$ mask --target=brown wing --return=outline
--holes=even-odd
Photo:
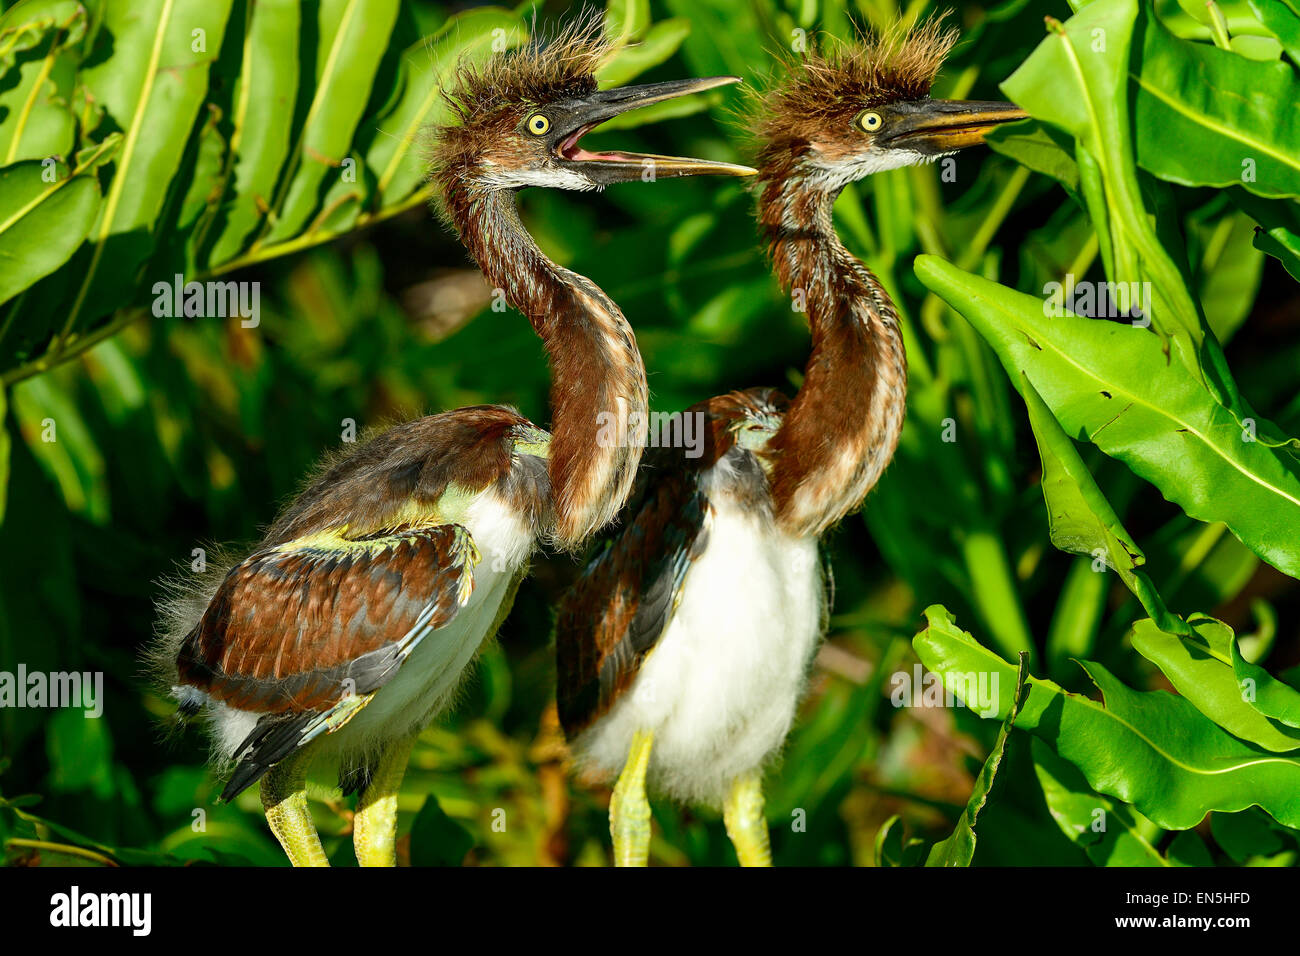
[[[456,524],[349,539],[335,533],[317,534],[256,552],[229,572],[199,622],[183,643],[178,656],[180,682],[203,692],[209,698],[239,709],[282,715],[325,711],[345,697],[373,693],[389,679],[421,638],[450,621],[469,598],[477,556],[468,531]]]
[[[648,652],[655,646],[674,611],[687,570],[706,544],[709,504],[701,488],[698,469],[683,467],[680,457],[661,456],[643,465],[641,493],[625,508],[621,530],[589,564],[562,602],[557,616],[556,637],[558,710],[562,725],[570,739],[598,719],[631,684]]]

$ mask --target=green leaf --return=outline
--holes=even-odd
[[[1191,702],[1163,691],[1137,692],[1125,686],[1100,664],[1085,661],[1083,668],[1104,695],[1104,704],[1063,690],[1059,685],[1043,678],[1029,678],[1029,694],[1017,717],[1016,727],[1032,732],[1080,770],[1093,789],[1134,805],[1145,817],[1164,829],[1191,829],[1211,810],[1234,812],[1256,804],[1284,825],[1300,828],[1300,759],[1273,754],[1234,738],[1199,712]],[[915,636],[913,646],[925,667],[941,675],[946,687],[960,696],[973,674],[986,673],[997,679],[999,715],[1005,715],[1013,705],[1010,688],[1016,670],[957,627],[945,608],[934,606],[926,610],[927,627]]]
[[[1082,848],[1096,866],[1144,866],[1163,867],[1171,865],[1155,848],[1164,832],[1131,807],[1093,792],[1075,767],[1059,757],[1041,740],[1032,740],[1034,768],[1050,813],[1066,837]]]
[[[985,140],[994,150],[1010,157],[1028,168],[1058,180],[1071,195],[1077,195],[1080,187],[1078,167],[1072,157],[1052,136],[1049,128],[1038,122],[1028,120],[998,126],[989,131]]]
[[[885,867],[909,867],[918,865],[922,861],[925,850],[925,842],[915,837],[904,842],[904,826],[899,816],[894,814],[878,830],[874,845],[874,861],[876,866]]]
[[[1300,749],[1300,731],[1276,724],[1245,700],[1245,690],[1233,671],[1235,637],[1231,629],[1221,622],[1203,615],[1192,615],[1189,620],[1194,632],[1189,635],[1176,635],[1164,632],[1151,620],[1139,620],[1128,633],[1135,650],[1157,665],[1182,696],[1193,703],[1201,713],[1237,737],[1255,743],[1271,752],[1286,752]]]
[[[1252,241],[1254,247],[1280,261],[1293,278],[1300,282],[1300,234],[1290,232],[1280,227],[1266,231],[1258,230]]]
[[[1300,197],[1300,79],[1289,64],[1260,62],[1225,50],[1176,38],[1153,17],[1142,16],[1142,42],[1133,115],[1138,163],[1161,178],[1184,185],[1239,186],[1259,195],[1273,197]]]
[[[24,160],[51,157],[67,158],[72,151],[76,132],[76,121],[70,105],[79,56],[68,48],[81,41],[86,32],[87,16],[85,8],[73,0],[44,0],[38,3],[25,3],[12,9],[0,18],[0,48],[6,47],[5,34],[15,35],[22,29],[23,38],[10,53],[17,61],[15,66],[0,65],[4,77],[0,87],[0,166]],[[16,69],[17,76],[7,70]]]
[[[99,185],[93,169],[74,175],[63,165],[32,160],[0,168],[0,304],[8,300],[67,262],[90,231],[100,207]]]
[[[1250,244],[1255,234],[1255,224],[1246,214],[1233,210],[1202,232],[1205,249],[1198,272],[1200,301],[1212,329],[1220,342],[1227,343],[1249,315],[1259,289],[1264,256]]]
[[[1214,860],[1204,842],[1196,832],[1186,831],[1176,835],[1168,847],[1167,854],[1170,861],[1175,865],[1189,867],[1210,867],[1214,865]]]
[[[1192,517],[1205,521],[1223,521],[1247,547],[1282,571],[1300,577],[1300,481],[1290,449],[1271,447],[1264,439],[1267,423],[1259,419],[1258,433],[1244,430],[1239,417],[1213,399],[1189,369],[1168,361],[1158,338],[1146,330],[1125,324],[1079,318],[1068,313],[1049,318],[1044,301],[962,271],[934,256],[918,256],[914,267],[920,280],[970,321],[996,351],[1014,384],[1020,385],[1022,372],[1068,434],[1094,443],[1104,452],[1121,460]]]
[[[1229,646],[1232,671],[1240,691],[1256,711],[1290,728],[1300,728],[1300,691],[1256,664],[1246,661],[1235,639]]]
[[[650,23],[651,19],[649,0],[607,0],[605,12],[605,27],[615,46],[621,46],[641,36]]]
[[[1049,18],[1050,34],[1002,86],[1005,93],[1039,120],[1061,129],[1075,138],[1081,190],[1098,234],[1108,277],[1119,285],[1121,307],[1128,308],[1126,283],[1148,281],[1151,300],[1144,310],[1155,329],[1175,344],[1179,362],[1199,372],[1204,333],[1200,311],[1187,290],[1180,271],[1162,245],[1145,197],[1135,161],[1129,109],[1129,69],[1135,29],[1141,18],[1138,0],[1110,0],[1085,6],[1062,26]]]
[[[237,256],[274,202],[276,184],[289,151],[298,85],[300,3],[296,0],[260,0],[248,4],[249,19],[245,29],[240,70],[233,97],[230,146],[224,178],[229,182],[233,176],[232,194],[224,208],[225,220],[207,258],[213,266],[223,263]]]
[[[377,178],[377,203],[382,206],[400,201],[414,191],[424,179],[425,171],[419,148],[421,132],[431,125],[447,121],[447,106],[442,97],[442,90],[458,63],[478,64],[492,54],[494,42],[509,48],[526,38],[524,25],[515,12],[490,7],[464,11],[450,18],[432,38],[417,43],[403,53],[400,61],[399,96],[389,109],[382,113],[375,124],[383,133],[375,138],[366,157],[366,165]]]
[[[983,765],[970,798],[952,834],[931,848],[925,862],[925,866],[969,866],[974,855],[976,840],[975,828],[979,814],[986,802],[1005,752],[1008,736],[1019,712],[1027,676],[1028,654],[1023,651],[1019,656],[1015,690],[992,748]]]
[[[399,0],[321,0],[318,15],[319,44],[315,54],[316,69],[314,94],[289,164],[291,177],[276,202],[274,221],[268,233],[254,247],[285,241],[303,232],[319,206],[327,176],[339,176],[370,95],[370,89],[396,18]]]
[[[1264,26],[1268,28],[1280,42],[1283,48],[1294,63],[1300,66],[1300,14],[1293,0],[1250,0],[1250,6]]]
[[[1284,839],[1276,824],[1255,808],[1236,813],[1213,813],[1211,819],[1211,829],[1216,843],[1238,864],[1243,864],[1253,857],[1272,855],[1283,849]]]
[[[1294,279],[1300,282],[1300,210],[1292,203],[1266,201],[1239,189],[1233,189],[1230,194],[1233,200],[1259,225],[1252,243],[1255,247],[1279,260]]]
[[[183,157],[208,85],[209,66],[219,53],[232,0],[144,0],[133,4],[106,4],[97,43],[112,53],[86,69],[81,77],[94,101],[103,105],[124,136],[98,221],[89,236],[90,251],[73,287],[72,303],[58,331],[63,338],[129,300],[135,289],[139,267],[152,252],[156,238],[153,231]]]
[[[462,826],[444,812],[436,796],[430,793],[413,823],[410,835],[411,865],[424,867],[439,866],[459,866],[474,844],[473,836]]]
[[[1187,625],[1168,611],[1148,577],[1137,569],[1146,562],[1142,551],[1129,535],[1091,475],[1075,447],[1023,372],[1020,391],[1025,400],[1043,468],[1041,484],[1046,503],[1051,541],[1059,549],[1101,561],[1117,573],[1146,609],[1167,631],[1186,632]]]

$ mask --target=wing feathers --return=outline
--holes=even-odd
[[[229,572],[201,620],[184,641],[177,661],[182,685],[197,687],[213,699],[240,709],[285,714],[325,710],[345,696],[350,686],[355,693],[368,693],[383,685],[423,635],[448,623],[471,596],[476,552],[467,530],[456,524],[399,531],[385,537],[353,542],[339,535],[331,542],[319,536],[258,551]]]

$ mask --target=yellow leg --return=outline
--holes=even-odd
[[[724,805],[724,820],[727,833],[735,848],[741,867],[770,867],[772,863],[768,829],[764,814],[764,802],[761,773],[754,771],[738,777],[733,783]]]
[[[653,733],[638,731],[634,737],[625,766],[615,786],[610,806],[610,826],[614,847],[615,866],[647,866],[651,813],[645,790],[645,778],[653,741]]]
[[[397,796],[416,737],[412,735],[390,743],[381,757],[370,783],[359,797],[354,818],[354,848],[358,862],[363,867],[396,867]]]
[[[262,778],[260,792],[267,820],[271,830],[295,867],[310,866],[325,867],[330,866],[308,809],[305,785],[307,760],[299,756],[288,758],[270,769]]]

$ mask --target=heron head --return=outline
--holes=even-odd
[[[435,129],[434,176],[447,186],[452,179],[485,188],[512,189],[533,186],[578,190],[599,189],[614,183],[709,174],[751,175],[756,171],[744,166],[701,159],[635,153],[621,150],[589,151],[580,144],[584,136],[603,123],[628,111],[688,94],[738,82],[737,76],[691,79],[600,90],[594,73],[611,52],[599,20],[582,21],[548,42],[537,43],[495,55],[481,67],[461,66],[447,97],[458,122]]]
[[[1013,104],[1003,102],[938,100],[929,98],[931,85],[958,35],[932,20],[918,28],[869,37],[855,44],[838,44],[789,64],[785,78],[758,100],[754,125],[761,143],[760,174],[765,180],[795,176],[832,191],[876,172],[927,162],[983,141],[985,132],[993,126],[1028,115]]]

